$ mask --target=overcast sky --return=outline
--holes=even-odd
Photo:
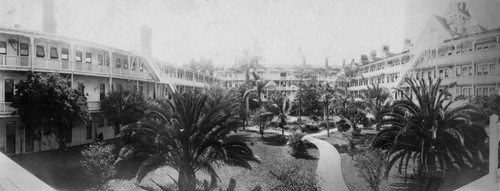
[[[323,66],[327,57],[330,63],[340,65],[343,60],[359,59],[359,54],[367,54],[372,50],[380,51],[383,44],[387,44],[393,52],[400,52],[405,38],[414,39],[432,14],[442,15],[446,12],[448,4],[446,0],[417,0],[413,1],[397,0],[217,0],[55,0],[55,15],[58,26],[58,34],[109,45],[128,50],[138,50],[140,25],[147,25],[153,29],[153,57],[173,63],[182,64],[198,58],[212,59],[218,66],[231,66],[236,58],[241,56],[246,52],[263,57],[263,63],[268,66],[289,66],[301,63],[304,55],[308,64]],[[22,0],[0,0],[0,26],[12,26],[19,23],[25,29],[42,30],[42,1]],[[500,17],[486,14],[486,9],[499,10],[490,8],[489,4],[500,5],[499,0],[480,0],[470,7],[481,11],[470,11],[482,18],[480,24],[487,21],[486,28],[499,27]]]

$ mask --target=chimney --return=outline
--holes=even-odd
[[[370,58],[375,59],[377,56],[377,54],[375,50],[371,50],[370,53]]]
[[[151,55],[152,49],[152,30],[148,26],[142,25],[141,26],[141,40],[140,38],[141,44],[141,51],[142,53],[147,55]]]
[[[369,62],[368,56],[366,54],[362,54],[360,57],[360,61],[362,65],[368,64]]]
[[[54,16],[54,0],[43,0],[43,27],[43,32],[47,33],[51,33],[55,34],[57,31],[57,23]]]
[[[410,39],[405,39],[404,42],[404,46],[403,50],[405,51],[409,50],[409,49],[412,45],[412,44]]]

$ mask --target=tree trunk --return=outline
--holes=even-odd
[[[329,118],[328,107],[328,103],[327,101],[325,108],[325,116],[324,116],[327,132],[327,136],[330,137],[329,126]]]
[[[263,138],[264,134],[264,129],[263,124],[259,124],[259,131],[261,135],[261,138]]]
[[[178,187],[179,191],[194,191],[196,188],[196,181],[197,181],[194,170],[190,165],[183,165],[180,170],[179,172],[178,183]]]

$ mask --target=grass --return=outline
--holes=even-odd
[[[269,190],[278,183],[271,178],[269,171],[278,172],[295,165],[302,167],[302,172],[315,172],[317,165],[318,150],[313,147],[308,148],[309,157],[296,159],[288,154],[289,148],[285,145],[287,140],[283,140],[280,135],[266,133],[262,140],[259,133],[252,132],[240,131],[236,134],[231,134],[228,138],[244,140],[252,149],[257,156],[262,160],[261,164],[252,163],[253,170],[227,166],[221,166],[216,170],[221,180],[215,190],[226,190],[229,184],[230,178],[236,179],[236,186],[235,190],[251,190],[259,186],[263,190]],[[163,185],[173,184],[173,180],[169,176],[177,180],[177,173],[172,169],[168,167],[163,167],[151,173],[141,182],[141,186],[153,189],[159,189],[153,182]],[[112,180],[108,184],[112,190],[139,190],[139,187],[132,182],[135,180]],[[210,177],[205,173],[201,172],[196,175],[201,181],[206,180],[210,183]]]

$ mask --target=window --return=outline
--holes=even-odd
[[[75,60],[78,62],[82,62],[82,52],[80,51],[76,51],[76,55]]]
[[[496,92],[495,87],[490,87],[489,93],[491,94],[489,95],[494,95]]]
[[[100,101],[101,101],[105,99],[105,84],[100,84]]]
[[[135,70],[136,68],[136,61],[134,60],[131,65],[132,70]],[[167,71],[168,71],[168,70],[167,69]]]
[[[420,79],[420,73],[418,71],[416,74],[416,77],[415,77],[417,80]]]
[[[110,59],[108,55],[106,55],[105,58],[105,64],[106,66],[110,66]]]
[[[97,64],[99,65],[103,65],[103,55],[99,55],[101,54],[97,55]]]
[[[470,65],[468,71],[469,69],[469,76],[472,76],[473,74],[473,67],[471,66]]]
[[[102,116],[98,116],[98,127],[104,127],[105,125],[104,121],[104,117]]]
[[[461,71],[462,71],[460,66],[458,67],[456,67],[456,75],[457,77],[461,76]]]
[[[494,75],[495,73],[496,75],[495,68],[495,64],[490,64],[490,74]]]
[[[50,50],[50,58],[53,59],[57,59],[59,58],[58,51],[56,47],[51,47]]]
[[[489,95],[488,92],[488,88],[484,87],[486,88],[483,88],[483,96],[488,96]]]
[[[476,88],[476,96],[482,96],[482,88],[478,87],[480,88]]]
[[[119,68],[121,67],[121,60],[122,59],[118,58],[116,60],[116,67]]]
[[[45,56],[44,46],[37,45],[36,48],[36,57],[42,58],[46,57]]]
[[[442,78],[444,77],[443,73],[444,75],[443,71],[444,72],[443,70],[439,70],[439,77]]]
[[[88,52],[86,54],[86,63],[92,63],[92,54]]]
[[[20,56],[28,56],[29,54],[29,45],[26,43],[20,43]]]
[[[280,77],[286,77],[286,72],[281,72],[280,75]]]
[[[483,75],[487,75],[488,73],[488,66],[489,65],[486,64],[482,65],[483,71]]]
[[[445,73],[445,77],[449,77],[449,70],[447,69],[444,70]]]
[[[4,41],[0,41],[0,54],[4,54],[4,56],[7,52],[7,43]]]
[[[482,65],[477,65],[476,68],[476,74],[478,75],[482,75],[482,71],[483,69]]]
[[[87,139],[92,139],[92,122],[88,122],[90,123],[87,123],[86,128],[86,139],[89,140]]]
[[[462,92],[462,88],[460,87],[456,87],[456,96],[460,95]]]
[[[128,69],[128,61],[129,60],[125,59],[123,61],[123,67],[124,69]]]
[[[5,89],[4,93],[5,102],[11,102],[13,101],[14,91],[14,83],[13,79],[5,79],[5,87],[4,85]]]
[[[62,48],[61,51],[61,56],[62,60],[68,60],[69,58],[69,50],[66,48]]]
[[[468,67],[466,66],[465,65],[462,69],[463,72],[462,72],[464,76],[468,76]]]

